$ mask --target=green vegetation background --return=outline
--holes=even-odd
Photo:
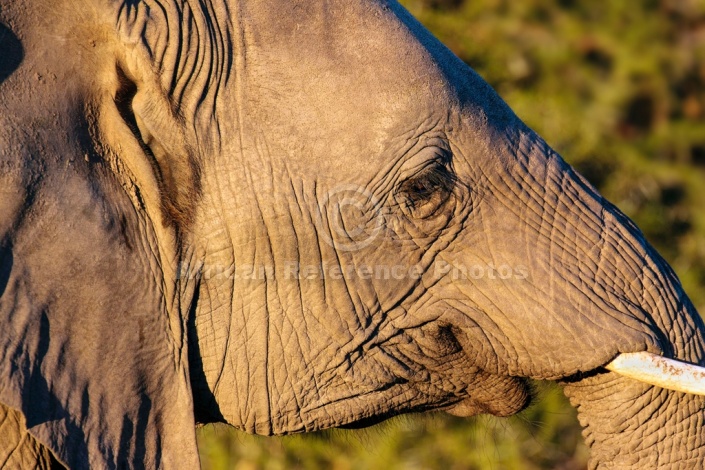
[[[643,229],[647,237],[673,266],[699,310],[705,312],[705,102],[705,2],[694,0],[445,0],[405,0],[401,2],[441,40],[491,84],[523,120],[533,128]],[[204,469],[514,469],[585,469],[588,452],[581,440],[577,418],[558,387],[538,383],[540,401],[515,418],[501,419],[486,417],[459,419],[442,415],[401,417],[366,431],[327,431],[311,435],[282,438],[259,438],[232,431],[223,426],[207,426],[198,432]]]

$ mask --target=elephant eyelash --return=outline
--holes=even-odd
[[[400,191],[406,196],[414,201],[422,201],[427,200],[435,194],[439,192],[448,193],[452,192],[456,182],[456,176],[445,165],[438,163],[431,168],[424,170],[419,174],[403,182],[400,187]]]
[[[424,218],[430,216],[447,200],[455,188],[457,179],[455,175],[448,166],[441,163],[435,163],[432,167],[422,171],[415,176],[403,182],[400,186],[398,191],[403,197],[407,209],[413,212],[418,212],[417,217]]]

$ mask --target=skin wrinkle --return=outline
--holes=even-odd
[[[299,398],[299,393],[296,385],[293,381],[294,374],[290,374],[286,373],[286,379],[290,386],[291,394],[295,403],[295,409],[301,409],[304,403],[302,398]],[[296,345],[298,352],[303,350],[302,342],[297,329],[293,323],[289,318],[285,316],[285,320],[290,322],[293,334],[290,336],[296,340]],[[311,380],[316,376],[311,373],[310,372],[311,376],[307,379]],[[285,362],[284,366],[288,367]],[[303,357],[300,358],[303,360]]]
[[[612,277],[614,276],[609,274],[610,273],[605,272],[605,275],[601,277],[600,278],[599,273],[596,273],[595,277],[596,279]],[[608,285],[604,287],[610,290],[608,290],[609,293],[614,292],[614,289],[609,285]],[[613,271],[611,272],[615,273],[619,271],[617,267],[613,265]],[[624,301],[625,299],[619,297],[621,296],[617,295],[616,295],[619,299],[620,301]],[[632,290],[632,295],[637,296],[636,291]],[[606,240],[604,244],[609,246],[610,242]],[[627,286],[625,283],[624,287],[626,288]],[[577,262],[577,257],[576,260]]]
[[[355,290],[350,288],[348,281],[345,275],[342,276],[345,284],[345,289],[350,297],[351,301],[355,306],[354,313],[357,321],[357,325],[351,325],[350,331],[354,331],[365,330],[367,322],[365,319],[364,305],[360,297],[353,298],[353,293]],[[350,233],[344,225],[345,224],[343,215],[340,211],[340,206],[335,206],[338,210],[338,215],[343,224],[343,229],[347,232]],[[327,227],[326,225],[327,232],[331,234],[335,233],[335,230],[331,228],[329,222],[330,218],[326,216]],[[336,253],[335,255],[337,258],[337,250],[332,250]],[[322,213],[325,209],[321,208]],[[320,245],[320,237],[319,240],[319,247]]]
[[[225,370],[225,366],[231,356],[228,352],[230,351],[230,342],[229,338],[231,337],[232,320],[228,317],[225,317],[228,319],[227,324],[227,328],[225,331],[225,342],[220,361],[220,367],[212,387],[213,395],[216,396]],[[210,293],[210,289],[206,288],[206,290],[201,292],[204,293],[209,303],[209,307],[208,311],[213,312],[217,312],[223,308],[219,305],[214,307]],[[214,316],[210,316],[211,330],[214,331],[218,331],[218,324],[216,324]],[[238,346],[246,349],[247,348],[246,344]],[[246,381],[250,374],[244,374],[245,379]],[[234,288],[231,292],[231,299],[233,295]]]
[[[218,389],[221,380],[223,375],[225,365],[227,362],[227,353],[229,349],[229,341],[226,337],[225,342],[225,346],[221,358],[220,363],[222,364],[220,368],[216,374],[214,383],[212,387],[213,395],[215,395]],[[209,304],[211,311],[216,311],[212,306],[212,300],[210,296],[206,293],[206,298]],[[204,342],[204,347],[214,347],[208,342]],[[215,330],[216,329],[216,325],[212,323],[212,329]],[[208,370],[204,370],[204,373],[207,374],[212,371]]]
[[[297,339],[298,346],[298,350],[303,350],[301,341]],[[301,289],[299,289],[299,297],[301,305],[303,305],[303,299],[301,296]],[[285,315],[284,318],[291,323],[293,328],[293,323],[289,319],[288,315]],[[298,329],[294,328],[293,329],[295,332],[296,337],[298,338]],[[297,241],[298,246],[298,237],[296,234],[296,229],[294,229],[294,233]],[[287,380],[292,384],[292,389],[295,390],[294,386],[290,379]],[[297,397],[296,402],[299,407],[300,402]],[[292,223],[292,227],[295,227],[295,224],[293,224],[293,219],[291,219]],[[303,214],[300,208],[298,213]],[[304,322],[306,321],[306,317],[304,315]],[[293,188],[293,184],[291,187]],[[300,255],[298,258],[300,259]],[[298,256],[298,250],[297,253]],[[323,282],[324,284],[324,279]]]
[[[620,254],[630,256],[634,256],[630,259],[624,259],[627,261],[633,261],[633,264],[637,265],[641,265],[644,263],[645,259],[639,255],[635,255],[630,245],[620,245],[622,242],[618,240],[616,245],[613,240],[613,239],[617,237],[613,236],[610,238],[605,239],[605,245],[613,247],[615,250],[619,250]],[[614,272],[618,272],[620,268],[612,262],[611,267]]]
[[[298,207],[298,214],[303,218],[304,215],[302,202],[298,195],[293,183],[294,179],[292,178],[288,167],[286,167],[286,175],[290,185],[291,191],[295,204],[289,204],[290,208],[292,205],[295,211]],[[293,231],[295,243],[294,247],[296,260],[300,263],[302,259],[299,247],[301,244],[301,240],[293,219],[293,210],[290,213],[291,226]],[[299,308],[303,310],[304,301],[303,296],[303,291],[299,283],[297,283],[297,289]],[[297,337],[299,344],[299,350],[303,350],[300,346],[299,333],[292,321],[290,320],[288,315],[283,316],[291,322],[291,326]],[[307,327],[303,330],[307,335],[309,330],[306,321],[306,314],[303,317],[304,326]]]
[[[157,0],[153,3],[161,10],[166,26],[164,29],[167,33],[166,40],[161,43],[157,42],[158,47],[152,47],[149,49],[158,51],[157,64],[165,71],[170,72],[170,77],[164,82],[169,81],[168,88],[170,94],[175,95],[176,88],[179,80],[180,58],[184,57],[183,52],[183,46],[188,40],[186,28],[181,28],[177,25],[183,24],[184,16],[183,10],[178,3],[172,2],[166,3]],[[170,54],[170,50],[169,45],[172,44],[172,38],[176,49],[175,53]],[[176,16],[176,21],[170,21],[171,16]],[[168,60],[170,64],[166,67],[162,66]],[[176,13],[169,13],[174,10]],[[150,7],[147,6],[148,12]]]
[[[201,89],[201,93],[198,101],[203,101],[210,91],[210,85],[213,77],[219,78],[220,73],[213,73],[218,67],[219,57],[217,53],[222,44],[217,40],[217,36],[214,33],[214,25],[217,21],[217,16],[207,9],[208,3],[202,1],[201,4],[208,12],[208,17],[214,20],[198,27],[197,28],[198,34],[197,39],[199,55],[204,58],[198,64],[196,70],[196,77],[202,77]],[[213,99],[214,104],[217,97],[217,87],[212,87],[215,91],[215,95]],[[207,47],[208,43],[218,45],[215,47]],[[208,37],[208,40],[203,40],[202,38]],[[206,58],[210,51],[210,57]],[[205,68],[206,74],[202,73]],[[208,34],[203,34],[204,30]],[[212,54],[214,50],[217,54]],[[212,107],[215,108],[215,103]]]
[[[199,144],[204,147],[208,146],[207,144],[213,145],[213,141],[215,141],[214,153],[220,154],[222,150],[221,141],[222,135],[220,121],[218,115],[218,97],[221,90],[227,86],[229,80],[231,65],[232,67],[231,58],[232,44],[230,33],[233,29],[233,25],[228,23],[228,8],[226,3],[219,4],[226,14],[226,27],[222,28],[217,27],[213,27],[211,32],[217,36],[217,42],[220,47],[216,49],[218,64],[214,87],[207,87],[203,89],[203,93],[201,97],[201,101],[206,101],[206,94],[213,90],[213,96],[212,100],[213,105],[212,120],[216,134],[216,138],[207,143],[199,140]],[[208,3],[211,18],[218,18],[217,11],[212,2]]]
[[[265,353],[264,362],[263,366],[264,370],[264,391],[267,401],[267,407],[265,421],[267,428],[266,433],[271,434],[272,408],[271,402],[272,398],[270,379],[270,370],[269,363],[272,353],[270,346],[271,339],[270,336],[270,321],[267,314],[264,320],[265,330],[264,336],[265,346],[264,345]],[[266,242],[265,246],[268,250],[269,257],[274,263],[274,257],[271,249],[272,245],[270,235],[270,231],[267,226],[266,219],[263,218],[266,237]],[[270,298],[268,286],[270,283],[264,282],[264,297],[268,302]],[[258,201],[257,206],[261,213],[259,202]]]
[[[644,311],[643,313],[644,313],[652,324],[652,325],[656,325],[657,324],[654,319],[653,319],[649,313]],[[648,266],[650,261],[644,260],[646,265]],[[667,284],[662,282],[659,282],[660,285]]]
[[[645,394],[640,395],[638,403],[646,403],[646,406],[639,405],[632,413],[639,417],[642,424],[638,429],[641,436],[647,436],[651,433],[658,433],[666,426],[671,426],[670,422],[676,419],[678,428],[673,431],[678,436],[688,436],[692,444],[681,444],[677,441],[671,441],[671,450],[667,451],[663,448],[663,443],[669,441],[661,437],[656,439],[652,447],[649,442],[643,441],[643,446],[641,439],[632,439],[621,447],[614,446],[614,448],[637,455],[637,451],[643,450],[650,453],[656,446],[659,465],[658,468],[683,468],[674,463],[672,451],[681,454],[686,445],[691,449],[697,449],[700,444],[692,441],[694,435],[686,432],[691,426],[682,424],[692,420],[693,416],[702,425],[702,401],[699,396],[694,400],[679,393],[669,393],[659,389],[657,397],[665,396],[665,400],[660,402]],[[596,433],[593,426],[589,426],[586,432],[593,446],[593,453],[595,461],[604,458],[605,446],[620,438],[612,435],[611,431]],[[669,416],[663,413],[674,409],[673,405],[683,403],[684,399],[689,400],[685,403],[699,404],[684,416]],[[611,422],[617,414],[610,415],[610,409],[603,407],[593,418],[607,417],[606,423]],[[652,411],[641,417],[641,410],[646,409],[650,407],[661,412],[655,422],[648,421]],[[617,461],[618,452],[612,452],[610,459]],[[684,409],[680,406],[675,406],[676,413]],[[656,389],[649,387],[648,391],[653,393]],[[600,404],[602,399],[596,397]],[[575,392],[569,389],[570,395]],[[618,458],[625,458],[621,454]],[[620,382],[615,380],[615,384]]]
[[[394,138],[390,138],[389,142],[385,142],[385,148],[384,153],[392,156],[389,163],[376,175],[376,182],[370,181],[362,186],[369,189],[376,196],[381,195],[378,199],[384,204],[389,204],[389,201],[383,199],[391,196],[391,188],[397,185],[399,179],[403,179],[408,176],[402,170],[406,161],[425,147],[429,141],[436,139],[447,140],[441,121],[425,126],[419,126]]]
[[[545,206],[547,205],[541,203],[546,195],[539,193],[532,188],[537,187],[545,187],[549,185],[542,184],[535,180],[527,167],[522,167],[520,174],[526,175],[529,179],[528,190],[525,188],[527,181],[523,181],[524,186],[513,185],[506,185],[512,192],[514,196],[521,198],[524,193],[533,194],[533,199],[540,206],[542,211],[545,211]],[[581,227],[576,225],[571,225],[571,227],[579,233],[586,234],[586,232],[582,232]],[[508,177],[502,180],[503,183],[509,182],[515,182],[514,178]],[[536,213],[543,226],[544,219],[542,216],[546,213]],[[580,199],[576,197],[573,201],[579,201]],[[565,219],[566,223],[570,224],[569,220]],[[600,224],[596,222],[595,224],[598,228]],[[527,205],[527,208],[531,209],[531,206]],[[584,213],[582,214],[589,214],[590,212]],[[588,221],[580,221],[584,223]]]
[[[613,272],[619,271],[619,268],[615,265],[613,261],[608,259],[601,255],[596,262],[590,258],[589,258],[596,266],[600,266],[600,262],[609,262]],[[600,233],[600,241],[604,241],[604,245],[608,246],[612,242],[608,239],[604,239],[602,233],[602,229],[597,233]],[[599,272],[595,272],[597,278],[599,273]]]
[[[220,369],[215,379],[213,386],[213,394],[217,396],[217,392],[225,371],[225,367],[227,363],[226,358],[236,356],[228,354],[230,346],[229,338],[233,337],[232,321],[229,321],[227,326],[226,335],[222,358],[220,361]],[[229,187],[229,185],[220,182],[220,172],[216,171],[212,173],[215,180],[216,194],[220,207],[227,207],[224,203],[222,188]],[[239,132],[240,142],[240,149],[242,152],[242,127],[241,110],[239,106],[241,102],[240,96],[238,93],[235,109],[239,111],[237,114],[240,121]],[[235,278],[231,277],[229,285],[229,296],[234,308]],[[233,312],[241,312],[241,323],[245,329],[247,337],[247,323],[244,316],[244,311],[233,308]],[[225,221],[222,225],[226,233],[228,240],[234,240],[228,224]],[[235,250],[235,244],[229,244],[232,263],[236,261]],[[249,373],[243,374],[247,389],[249,389]],[[247,342],[239,346],[244,349],[245,356],[249,355],[247,351]],[[246,402],[242,413],[249,407],[249,396],[246,396]],[[212,327],[212,331],[217,331],[215,324],[211,320]],[[238,82],[235,89],[239,91],[242,87]],[[245,418],[241,413],[240,421],[245,423]],[[235,64],[237,65],[240,54],[236,55]],[[211,306],[210,312],[217,312]],[[240,52],[244,51],[244,47],[240,47]],[[242,67],[238,67],[240,70],[241,71]],[[239,72],[236,77],[240,76]]]
[[[586,236],[586,232],[581,232],[579,226],[571,223],[568,219],[563,220],[573,229],[578,233],[581,233],[585,238],[589,238]],[[541,227],[543,227],[545,216],[544,218],[545,213],[538,213],[538,212],[534,214],[536,214],[541,221],[541,225],[538,231],[541,231]],[[553,218],[547,222],[549,222],[549,226],[552,231],[558,229],[553,222]],[[549,240],[552,240],[550,232],[545,238]],[[541,201],[540,197],[538,194],[534,201]],[[565,236],[565,233],[561,232],[561,236]],[[507,208],[510,208],[511,205],[507,204]],[[552,214],[549,216],[554,217],[554,215]]]
[[[598,325],[596,324],[596,326],[600,326]],[[574,286],[577,287],[577,285]],[[486,230],[485,233],[487,232]],[[508,207],[509,207],[509,206],[508,205]]]
[[[618,298],[618,302],[611,301],[613,299],[605,299],[601,297],[601,299],[607,303],[610,300],[609,304],[612,309],[617,310],[618,305],[624,304],[626,301],[626,299]],[[590,285],[597,281],[593,277],[583,278],[583,271],[580,271],[578,275],[579,279],[583,282],[590,281]],[[578,266],[581,259],[576,256],[571,255],[571,260]],[[563,265],[570,264],[568,263],[560,263]],[[594,287],[599,287],[599,283],[598,285]],[[604,291],[602,292],[609,293]],[[577,286],[577,282],[575,285]]]
[[[511,205],[509,204],[508,203],[505,207],[511,210]],[[551,237],[550,235],[546,238],[551,240],[555,239],[555,237]],[[543,223],[544,218],[537,213],[537,215],[539,215],[540,221],[541,219]],[[579,261],[579,260],[576,256],[575,261]],[[551,226],[555,228],[555,225],[552,224]],[[617,270],[616,266],[615,268],[615,272]],[[499,188],[496,189],[499,191]],[[539,230],[540,232],[540,229]]]
[[[482,335],[492,347],[492,354],[496,356],[496,358],[505,357],[517,357],[517,351],[510,348],[511,344],[507,345],[503,338],[498,337],[494,335],[493,331],[501,331],[501,329],[491,317],[487,315],[483,315],[482,319],[495,327],[496,328],[484,328],[477,323],[477,320],[471,317],[471,319],[478,327],[478,329]],[[494,367],[490,371],[489,364],[478,364],[478,366],[492,373],[502,373]],[[461,312],[464,310],[454,308],[455,311]],[[478,354],[478,359],[486,356]],[[444,300],[444,301],[450,305],[449,300]],[[492,302],[486,297],[487,302]],[[473,358],[471,360],[475,361],[477,359]]]
[[[321,319],[318,314],[317,314],[311,310],[309,310],[302,315],[303,319],[309,318],[313,318],[321,328],[325,330],[331,338],[336,338],[336,336],[339,336],[339,330],[332,328],[326,321]],[[342,345],[349,344],[352,339],[352,335],[348,334],[344,340]],[[350,299],[351,303],[354,305],[352,299]],[[302,309],[304,304],[302,302]]]
[[[488,225],[484,225],[490,217],[487,215],[483,217],[482,211],[486,209],[487,205],[481,205],[477,208],[480,211],[479,216],[484,228],[481,232],[485,239],[486,245],[491,247],[490,233]],[[496,322],[486,314],[484,319],[489,321],[494,326],[494,330],[498,331],[502,330]],[[513,356],[506,346],[508,345],[502,343],[502,348],[508,353],[507,357],[519,357],[515,350]],[[487,295],[484,300],[489,303],[496,311],[502,311],[492,301]],[[494,350],[499,341],[503,341],[499,338],[496,338],[495,342],[490,339],[490,344],[492,344]],[[497,353],[496,356],[498,358],[504,355]],[[489,338],[485,332],[485,336]]]
[[[187,28],[182,28],[182,40],[179,42],[186,47],[187,52],[184,56],[183,61],[177,69],[177,78],[174,82],[174,86],[172,93],[177,103],[184,103],[186,95],[186,88],[190,82],[200,85],[199,88],[203,89],[199,81],[203,80],[204,75],[202,73],[203,62],[206,60],[203,53],[203,46],[205,46],[205,35],[202,35],[202,27],[197,19],[194,18],[193,12],[189,4],[187,3],[182,13],[184,16],[178,19],[178,24],[187,23]]]
[[[357,325],[351,325],[350,331],[355,331],[364,330],[367,322],[365,321],[361,311],[365,309],[360,297],[361,296],[354,296],[355,289],[352,289],[344,272],[341,278],[343,282],[343,290],[353,306],[353,313],[357,321]],[[323,252],[320,238],[316,231],[316,238],[319,248],[319,252]],[[328,225],[324,228],[328,230],[328,233],[332,234],[334,232],[328,223],[329,219],[327,216],[325,221]],[[337,251],[333,250],[334,255],[339,262],[340,259]],[[320,212],[324,212],[322,207]],[[366,337],[364,334],[362,338]]]
[[[509,321],[511,325],[516,327],[513,322],[512,322],[510,317],[509,317],[504,316],[505,320]],[[509,292],[513,295],[519,300],[518,293],[516,292]],[[542,216],[541,219],[542,223],[539,229],[540,232],[543,225],[543,221],[544,219]],[[493,259],[493,264],[495,265],[499,264],[496,259]],[[489,234],[492,232],[489,230],[485,230],[484,232],[485,234]],[[549,234],[549,239],[552,240],[555,238],[550,235]],[[515,356],[513,357],[520,357],[516,351],[515,352]],[[488,240],[488,244],[491,248],[493,243],[489,243],[489,238]],[[494,305],[497,309],[497,310],[501,311],[501,310],[498,306]],[[564,325],[562,325],[565,331],[569,331],[567,330]],[[550,252],[549,250],[549,256],[552,256]],[[555,245],[551,244],[551,248]],[[553,279],[553,277],[551,277],[551,282]],[[495,326],[499,326],[497,325],[495,324]],[[506,206],[509,207],[509,205]]]

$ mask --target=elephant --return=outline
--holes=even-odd
[[[590,468],[703,468],[705,461],[704,398],[705,327],[675,274],[634,225],[512,112],[493,89],[393,0],[92,0],[0,0],[0,458],[10,468],[198,468],[195,425],[221,421],[250,434],[281,435],[335,427],[360,428],[403,413],[438,410],[459,416],[517,414],[532,401],[529,379],[559,381],[577,412],[591,453]]]

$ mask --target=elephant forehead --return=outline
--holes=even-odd
[[[289,67],[284,72],[307,75],[320,83],[327,73],[334,78],[335,84],[341,86],[345,76],[349,79],[347,83],[383,89],[391,95],[402,94],[417,82],[428,84],[442,81],[441,67],[436,66],[436,62],[444,59],[434,50],[438,43],[430,36],[426,36],[412,17],[398,5],[393,9],[373,1],[331,1],[327,2],[308,2],[303,6],[288,2],[278,6],[275,14],[265,8],[265,14],[246,15],[241,26],[246,33],[251,31],[247,38],[248,55],[256,48],[259,53],[266,51],[270,59],[277,60]],[[367,101],[372,97],[360,96],[357,102]],[[269,68],[270,62],[264,65]]]
[[[407,24],[410,20],[373,2],[307,2],[307,6],[299,8],[293,2],[282,7],[291,11],[270,15],[260,12],[261,18],[249,19],[259,24],[250,27],[253,32],[248,43],[246,63],[242,72],[247,78],[243,92],[248,118],[254,118],[259,129],[268,128],[267,140],[280,142],[291,156],[291,146],[321,147],[329,157],[347,156],[354,152],[366,156],[360,163],[369,166],[375,155],[383,154],[391,141],[440,124],[453,111],[453,89],[431,47],[415,35],[414,24]],[[345,164],[352,169],[354,162],[348,159]]]

